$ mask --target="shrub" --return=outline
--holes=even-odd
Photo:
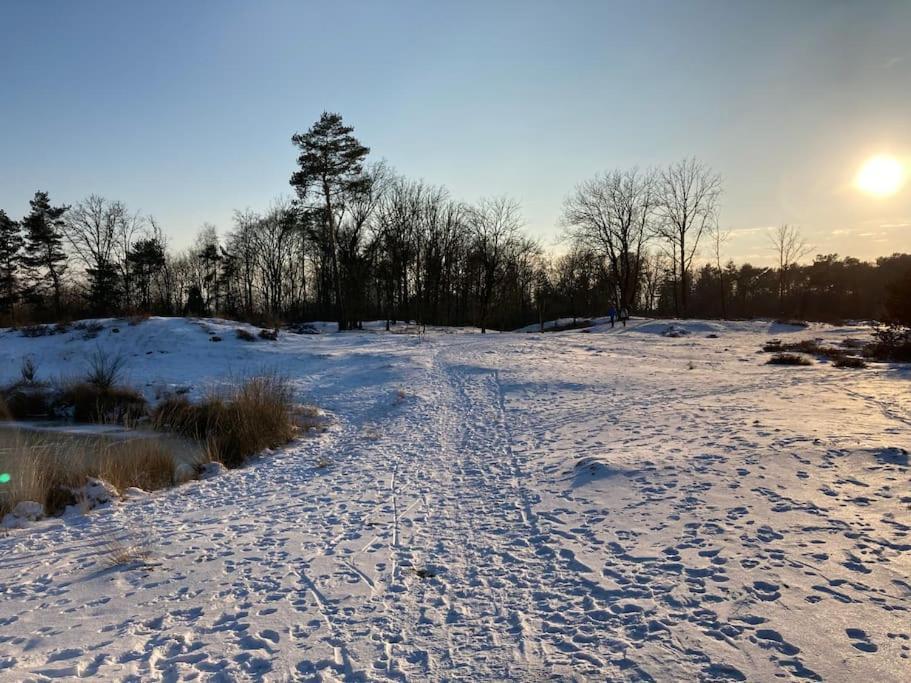
[[[122,356],[108,354],[99,348],[89,357],[89,369],[85,378],[86,382],[102,390],[112,389],[120,380],[125,361]]]
[[[102,324],[96,321],[92,321],[90,322],[85,322],[82,327],[83,333],[83,339],[88,340],[95,339],[104,328]]]
[[[874,340],[865,349],[864,354],[868,357],[881,361],[904,362],[911,362],[911,328],[895,324],[879,327],[873,332]]]
[[[48,326],[38,324],[40,325],[34,325],[22,327],[20,331],[21,336],[32,338],[43,337],[53,333],[52,329]]]
[[[279,329],[261,329],[258,334],[259,338],[269,341],[277,341]]]
[[[843,356],[833,361],[833,366],[837,368],[841,368],[862,369],[867,367],[866,362],[861,358],[853,356]]]
[[[63,387],[54,403],[54,412],[68,414],[77,422],[113,424],[133,424],[145,414],[147,405],[143,396],[133,388],[119,386],[101,387],[91,381],[72,383]]]
[[[36,383],[17,382],[0,391],[0,419],[26,419],[44,417],[52,414],[52,396],[50,391],[46,386]]]
[[[237,338],[243,341],[252,342],[256,340],[256,337],[252,333],[245,329],[238,328],[235,333]]]
[[[813,355],[835,361],[847,355],[845,350],[832,347],[821,346],[818,340],[812,339],[802,340],[797,342],[785,343],[778,339],[772,339],[763,346],[763,351],[773,353],[792,352]]]
[[[263,450],[283,444],[293,438],[292,397],[288,383],[284,379],[274,376],[253,377],[225,392],[213,393],[199,403],[192,403],[185,398],[175,397],[165,400],[153,411],[153,424],[159,429],[165,429],[205,443],[211,458],[231,467],[241,466],[246,458]]]
[[[802,366],[807,366],[812,365],[812,361],[805,356],[794,353],[775,353],[767,362],[767,364],[779,365]]]
[[[23,382],[29,384],[35,384],[37,377],[37,365],[33,359],[29,357],[23,359],[20,369],[20,375]]]

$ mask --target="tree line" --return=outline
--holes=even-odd
[[[693,158],[654,171],[620,170],[600,174],[578,185],[565,200],[562,222],[566,253],[553,254],[525,234],[519,205],[506,197],[492,197],[470,204],[452,197],[444,187],[402,177],[382,162],[370,162],[369,152],[338,114],[326,113],[304,133],[291,137],[300,157],[289,181],[295,197],[277,200],[264,211],[236,211],[231,228],[222,234],[205,224],[190,247],[176,253],[156,220],[130,211],[123,203],[92,195],[71,206],[53,204],[47,192],[37,191],[20,221],[0,209],[0,319],[7,323],[57,320],[69,317],[140,314],[222,316],[269,324],[319,319],[336,321],[340,330],[356,329],[366,319],[509,329],[543,319],[603,314],[610,307],[645,314],[717,317],[787,316],[829,320],[852,318],[901,318],[911,287],[911,255],[898,254],[869,263],[827,254],[801,265],[809,250],[797,229],[784,225],[771,236],[777,266],[765,269],[723,260],[726,235],[718,226],[718,205],[723,185],[720,176]]]

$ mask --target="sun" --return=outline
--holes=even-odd
[[[875,197],[884,198],[893,195],[901,189],[905,179],[905,171],[900,161],[894,157],[886,154],[880,154],[870,158],[863,163],[855,178],[855,184],[858,189]]]

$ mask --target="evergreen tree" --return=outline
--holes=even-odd
[[[120,275],[117,266],[112,263],[102,263],[93,268],[87,268],[86,272],[89,282],[89,286],[87,294],[89,305],[93,312],[98,315],[108,315],[116,310],[120,301],[121,287]]]
[[[24,243],[19,223],[9,218],[5,211],[0,210],[0,313],[11,313],[18,298],[19,289],[18,274],[22,254],[21,250]]]
[[[339,225],[352,197],[367,192],[371,183],[369,176],[364,173],[364,161],[370,150],[352,135],[353,128],[345,125],[340,114],[324,112],[319,120],[305,134],[295,134],[291,141],[301,150],[298,158],[299,170],[293,173],[290,183],[296,190],[300,202],[309,210],[323,219],[324,229],[321,240],[329,249],[339,330],[353,329],[355,321],[348,319],[348,304],[343,293],[339,263]]]
[[[154,237],[137,240],[128,253],[127,258],[131,274],[135,277],[139,291],[141,309],[146,312],[151,312],[151,291],[153,278],[161,272],[166,263],[165,250],[160,240]]]
[[[205,315],[206,311],[206,305],[202,295],[201,289],[198,285],[194,284],[189,287],[187,300],[185,310],[187,315],[199,317]]]
[[[47,289],[51,289],[54,311],[59,317],[62,301],[62,279],[67,267],[67,258],[63,248],[63,217],[69,206],[51,207],[48,192],[38,191],[30,202],[31,212],[22,221],[25,232],[25,250],[22,262],[30,277],[30,281],[27,291],[28,298],[37,305],[43,305]]]
[[[206,243],[197,254],[202,266],[203,280],[206,294],[204,307],[207,312],[211,309],[213,314],[217,315],[220,309],[220,290],[221,280],[219,276],[219,266],[222,257],[217,242],[212,241]]]

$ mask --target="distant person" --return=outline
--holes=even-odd
[[[626,322],[629,316],[627,309],[623,308],[625,309],[621,309],[620,314],[620,319],[623,325],[623,327],[626,327]]]
[[[615,323],[615,318],[617,314],[616,308],[612,305],[609,310],[608,313],[610,320],[611,327],[613,328]]]

